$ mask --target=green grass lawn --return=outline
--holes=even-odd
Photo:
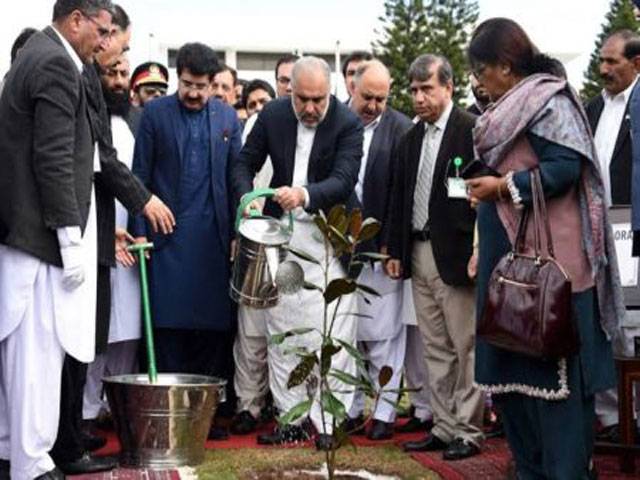
[[[283,470],[307,469],[312,470],[319,468],[324,462],[324,454],[308,448],[273,448],[253,449],[229,449],[207,450],[205,462],[196,470],[199,480],[247,480],[259,478],[256,474],[277,472]],[[427,470],[396,446],[387,445],[378,447],[341,448],[337,455],[339,470],[356,470],[365,469],[373,473],[396,476],[404,480],[437,480],[440,476]],[[280,478],[278,475],[269,478]]]

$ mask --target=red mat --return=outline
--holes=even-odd
[[[511,457],[506,441],[502,439],[491,439],[484,443],[481,454],[464,460],[452,462],[443,461],[440,452],[411,453],[411,457],[446,480],[465,480],[470,479],[501,480],[505,478]],[[158,471],[118,469],[109,473],[71,477],[76,480],[180,480],[176,471]],[[636,474],[622,474],[618,467],[618,457],[610,455],[598,455],[595,460],[600,480],[631,480],[640,478],[640,458],[636,462]],[[206,447],[211,449],[254,448],[292,448],[313,447],[312,441],[301,444],[272,447],[264,447],[256,444],[256,434],[241,436],[232,436],[226,441],[208,441]],[[353,436],[354,443],[360,446],[378,446],[386,444],[401,444],[406,441],[423,438],[421,433],[414,434],[396,434],[392,440],[380,442],[371,441],[362,436]],[[116,455],[119,451],[119,444],[114,432],[100,432],[108,437],[108,444],[96,454],[101,455]],[[262,427],[259,433],[268,433],[271,427]]]

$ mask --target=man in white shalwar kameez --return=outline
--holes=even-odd
[[[364,216],[375,218],[383,224],[380,234],[365,245],[364,250],[376,252],[385,250],[386,219],[391,178],[395,167],[395,149],[404,135],[413,126],[410,119],[387,105],[391,82],[391,77],[386,67],[379,60],[360,62],[352,79],[350,107],[360,118],[364,126],[363,158],[355,191],[362,205]],[[402,304],[402,283],[387,276],[381,263],[366,263],[357,281],[374,289],[381,296],[366,299],[358,297],[357,311],[363,316],[358,319],[358,336],[359,348],[369,363],[369,374],[377,391],[381,390],[377,380],[384,366],[392,368],[392,374],[384,389],[396,390],[400,388],[406,341],[405,328],[401,318]],[[383,440],[391,438],[396,415],[394,406],[398,400],[398,393],[383,392],[376,403],[370,428],[366,434],[370,440]],[[347,430],[362,430],[365,395],[358,391],[349,415],[351,420],[347,425]]]
[[[88,118],[81,74],[83,63],[90,62],[95,52],[104,48],[111,30],[111,3],[107,0],[56,2],[53,25],[34,35],[10,70],[0,104],[0,301],[0,459],[10,462],[10,475],[13,480],[65,478],[48,455],[57,434],[60,396],[60,376],[65,352],[86,363],[94,357],[97,251],[97,232],[92,178],[99,161]]]
[[[326,257],[321,235],[311,217],[319,210],[327,212],[336,204],[356,205],[353,189],[356,183],[362,152],[362,127],[359,120],[346,106],[330,95],[330,70],[325,61],[314,57],[306,57],[297,61],[292,72],[292,97],[275,100],[267,104],[260,114],[232,170],[231,179],[238,198],[251,190],[254,177],[269,155],[273,166],[273,175],[270,186],[277,189],[276,196],[265,204],[264,213],[287,221],[285,213],[293,210],[294,224],[290,245],[309,252],[321,261]],[[268,349],[269,383],[276,407],[284,413],[314,394],[314,400],[309,416],[319,434],[315,444],[320,450],[331,447],[332,419],[330,415],[322,415],[319,403],[319,391],[309,392],[306,384],[290,389],[286,386],[289,375],[300,359],[295,355],[284,352],[293,345],[316,349],[322,338],[314,332],[293,338],[282,345],[270,345]],[[322,329],[324,305],[322,294],[317,291],[303,290],[294,295],[282,295],[278,305],[267,311],[267,328],[269,335],[300,327]],[[304,439],[303,429],[295,424],[258,437],[259,443],[273,444]],[[356,320],[352,315],[340,315],[332,335],[355,346]],[[356,361],[343,349],[333,357],[332,368],[354,374]],[[324,277],[319,266],[300,260],[307,281],[324,287]],[[355,297],[351,295],[342,298],[339,313],[355,312]],[[342,266],[336,259],[329,268],[329,279],[346,275]],[[349,409],[353,399],[353,393],[335,393],[336,397]],[[333,389],[350,390],[330,379]],[[330,304],[330,313],[339,302]],[[289,253],[288,259],[298,259]]]

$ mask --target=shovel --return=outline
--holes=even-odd
[[[155,353],[152,326],[148,287],[145,251],[153,249],[153,243],[140,243],[128,246],[127,250],[137,255],[139,260],[140,276],[141,290],[143,310],[144,328],[144,333],[146,342],[148,361],[148,367],[149,383],[153,384],[157,382],[157,373]]]

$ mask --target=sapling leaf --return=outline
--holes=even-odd
[[[346,410],[344,404],[339,400],[329,391],[323,391],[321,395],[321,404],[324,411],[332,415],[335,419],[338,424],[342,423],[346,417]]]
[[[289,245],[288,245],[284,247],[294,255],[299,258],[306,261],[319,265],[321,265],[320,261],[307,252],[304,251],[296,248]]]
[[[355,208],[357,209],[352,210],[350,217],[349,232],[353,238],[357,240],[361,230],[363,221],[363,217],[361,209]]]
[[[303,288],[306,290],[317,290],[323,293],[323,289],[321,287],[310,282],[305,281],[303,285]]]
[[[346,208],[344,204],[338,204],[331,209],[327,218],[327,225],[337,227],[340,223],[346,216]]]
[[[338,353],[342,348],[341,346],[338,346],[331,343],[328,343],[322,347],[321,354],[321,377],[325,377],[331,366],[332,356]]]
[[[311,332],[315,330],[314,328],[296,328],[282,333],[271,335],[269,339],[269,343],[273,345],[279,345],[283,343],[285,339],[294,336],[299,335],[303,335]]]
[[[290,424],[294,422],[305,415],[310,411],[312,404],[312,399],[308,399],[304,401],[299,403],[293,407],[287,412],[283,415],[278,418],[278,423],[281,425],[285,425]]]
[[[329,283],[324,293],[325,302],[329,304],[341,296],[353,293],[356,289],[357,284],[353,281],[349,279],[343,278],[336,278]]]
[[[365,365],[364,359],[361,353],[355,347],[340,339],[335,339],[351,356],[355,358],[356,364],[364,370],[366,370]]]
[[[360,284],[356,284],[356,287],[360,290],[366,293],[374,296],[379,297],[381,296],[379,292],[378,292],[372,288],[366,285]]]
[[[292,371],[289,376],[287,384],[287,388],[290,389],[302,384],[307,378],[310,374],[313,368],[317,362],[317,358],[314,353],[305,357],[303,357],[296,367]]]
[[[359,243],[365,242],[375,237],[379,232],[381,228],[381,223],[373,217],[369,217],[363,221],[362,226],[359,237],[357,239]]]
[[[386,365],[381,368],[381,369],[378,376],[378,383],[382,389],[384,387],[389,383],[393,375],[393,370],[390,366]]]
[[[364,257],[375,261],[384,261],[390,258],[390,256],[389,255],[373,252],[360,252],[355,255],[356,258],[360,258]]]
[[[342,370],[331,369],[328,375],[337,379],[346,384],[354,386],[360,386],[361,382],[358,378],[348,373],[341,371]]]

